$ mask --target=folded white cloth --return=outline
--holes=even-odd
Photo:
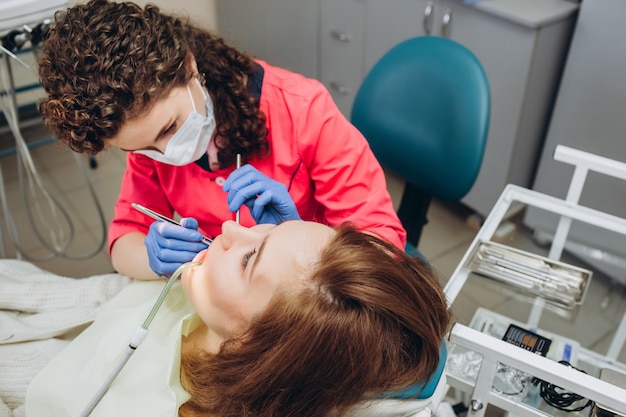
[[[73,278],[60,276],[41,269],[29,262],[11,259],[0,259],[0,417],[24,417],[24,401],[27,388],[32,378],[48,364],[52,358],[64,348],[74,336],[91,323],[98,312],[109,300],[131,282],[130,278],[117,274],[98,275],[86,278]]]
[[[6,403],[4,402],[2,398],[0,398],[0,417],[12,417],[13,415],[10,409]]]
[[[61,335],[77,327],[93,320],[94,315],[101,306],[130,282],[130,278],[117,274],[106,274],[83,278],[71,278],[56,275],[25,261],[3,258],[0,262],[0,344],[45,339]]]

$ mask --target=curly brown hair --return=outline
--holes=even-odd
[[[246,333],[238,339],[226,341],[216,355],[203,352],[186,352],[181,359],[181,382],[192,398],[179,408],[179,417],[301,416],[316,417],[341,416],[352,406],[365,398],[394,390],[399,391],[418,382],[428,381],[439,365],[441,343],[450,324],[451,316],[442,288],[433,270],[418,259],[411,258],[393,245],[343,224],[322,252],[318,263],[307,279],[311,284],[298,294],[277,294],[268,307],[255,318]]]
[[[222,38],[192,25],[188,19],[162,13],[158,7],[148,4],[143,8],[132,2],[114,2],[106,0],[94,0],[56,13],[54,24],[43,44],[39,65],[39,76],[48,97],[37,105],[45,123],[61,141],[77,152],[95,154],[104,149],[106,140],[116,135],[122,125],[128,120],[146,113],[175,87],[186,84],[193,76],[185,67],[185,60],[190,55],[195,58],[199,72],[204,75],[208,91],[213,101],[218,135],[219,162],[224,166],[234,164],[237,152],[246,157],[265,154],[269,151],[266,136],[265,117],[258,109],[258,101],[247,92],[244,80],[254,72],[256,64],[251,57],[227,45]]]

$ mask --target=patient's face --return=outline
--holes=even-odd
[[[330,228],[319,223],[300,221],[287,221],[278,226],[272,225],[259,225],[249,228],[243,227],[232,221],[226,221],[222,227],[222,234],[215,239],[208,249],[198,254],[194,260],[202,263],[202,265],[184,272],[181,279],[184,290],[198,314],[211,330],[224,338],[228,338],[239,335],[246,330],[251,319],[255,313],[261,312],[279,288],[289,291],[297,291],[302,287],[312,268],[319,258],[321,252],[335,232]]]

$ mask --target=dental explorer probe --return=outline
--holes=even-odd
[[[132,207],[141,212],[158,221],[162,221],[177,225],[183,227],[180,223],[174,220],[152,210],[147,208],[146,207],[136,203],[131,203]],[[209,246],[212,242],[212,239],[209,238],[203,235],[201,241],[203,243]]]
[[[124,367],[132,355],[148,334],[148,328],[172,286],[177,280],[181,273],[187,268],[202,265],[198,262],[187,262],[176,269],[176,270],[169,279],[142,325],[136,329],[122,357],[118,363],[81,413],[79,417],[87,417],[93,410],[106,393],[113,382]]]
[[[241,166],[241,154],[238,153],[236,156],[236,169],[239,169]],[[236,212],[236,223],[239,224],[240,224],[240,210],[239,208]]]

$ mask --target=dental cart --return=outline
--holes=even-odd
[[[556,146],[554,160],[575,166],[567,197],[560,199],[514,185],[507,186],[445,286],[445,292],[457,322],[450,332],[446,371],[449,384],[468,408],[467,417],[483,417],[488,403],[513,416],[626,416],[626,289],[608,278],[597,265],[577,258],[566,250],[572,243],[567,235],[573,223],[584,225],[590,233],[600,229],[626,236],[626,219],[578,205],[587,174],[606,175],[626,180],[626,164],[563,146]],[[530,231],[512,234],[510,230],[523,227],[520,218],[528,206],[554,214],[556,230],[547,242],[535,242]],[[594,252],[598,258],[605,255],[600,246]]]

